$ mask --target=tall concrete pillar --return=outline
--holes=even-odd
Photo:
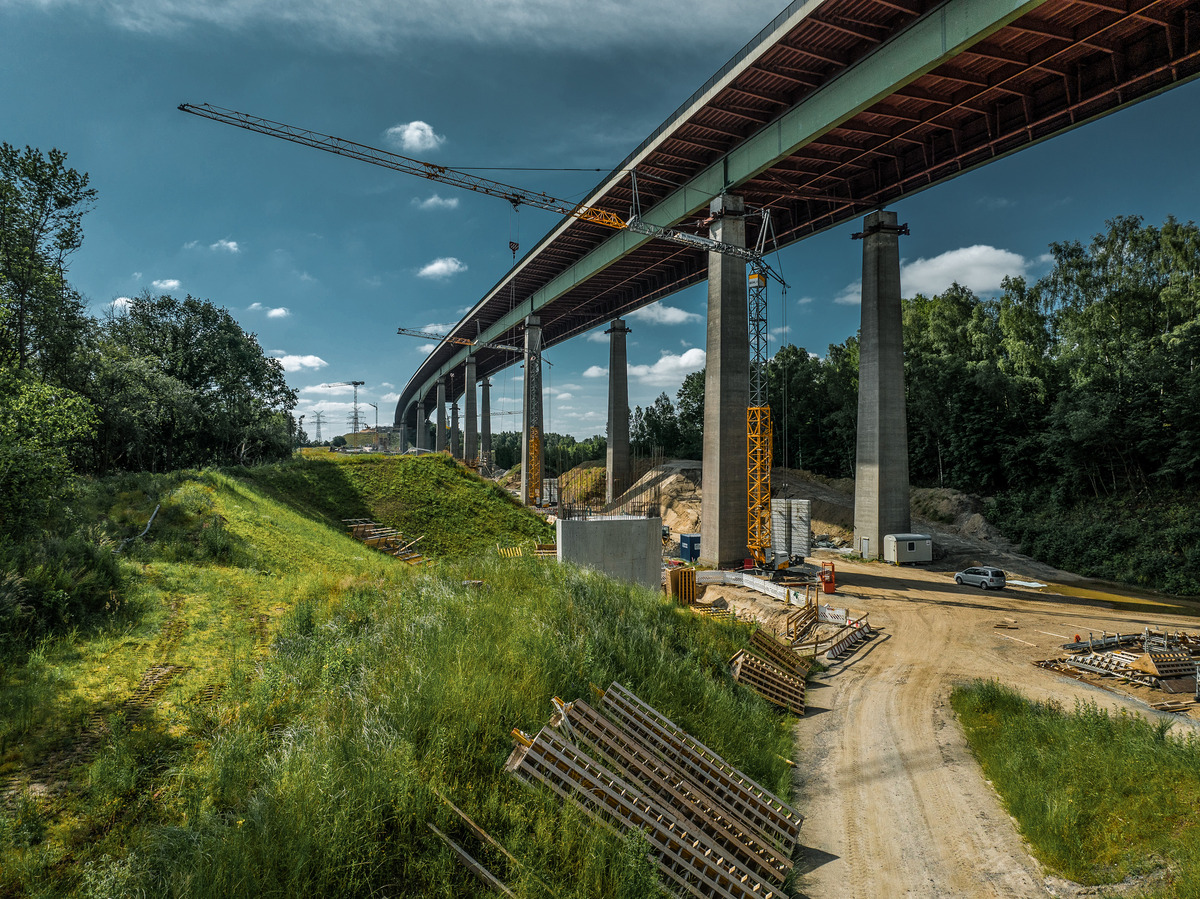
[[[481,385],[481,459],[489,465],[493,464],[491,440],[490,379],[485,377]]]
[[[451,403],[450,447],[449,447],[451,456],[456,459],[461,459],[461,447],[459,421],[459,409],[457,401]]]
[[[615,319],[606,333],[610,335],[608,418],[606,473],[607,477],[606,502],[611,504],[630,487],[630,448],[626,336],[630,331],[623,320]]]
[[[701,527],[700,561],[713,566],[739,565],[747,555],[747,440],[746,411],[749,399],[749,353],[746,264],[740,259],[710,251],[709,256]],[[745,247],[744,199],[724,194],[711,202],[710,210],[717,218],[709,234],[716,240]]]
[[[446,387],[444,379],[439,379],[436,383],[436,428],[434,446],[435,452],[444,452],[446,448],[446,437],[447,433],[446,422]]]
[[[901,232],[895,212],[877,211],[864,218],[861,329],[859,349],[859,394],[854,519],[855,550],[867,558],[882,557],[884,535],[910,531],[909,479],[903,359],[900,269],[898,238]]]
[[[540,318],[530,315],[525,318],[525,357],[523,402],[521,502],[527,505],[541,494],[541,479],[544,468],[544,437],[542,433],[541,355],[541,335]],[[536,473],[531,472],[530,457],[530,445],[535,433],[538,445],[536,456]]]
[[[407,423],[406,419],[402,419],[398,430],[399,442],[398,450],[403,453],[407,449],[408,433]]]
[[[475,463],[478,459],[478,419],[476,407],[476,361],[474,355],[469,355],[465,363],[464,402],[465,432],[464,459],[469,463]]]
[[[419,449],[426,449],[426,440],[428,424],[425,404],[423,400],[417,402],[417,421],[415,446]]]

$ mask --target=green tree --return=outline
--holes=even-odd
[[[7,314],[0,318],[0,359],[20,370],[36,362],[41,373],[54,375],[70,358],[72,345],[87,324],[79,298],[66,282],[66,259],[82,245],[82,217],[92,206],[97,192],[88,187],[88,176],[66,166],[66,154],[54,148],[47,154],[27,146],[23,152],[6,143],[0,143],[0,305]]]
[[[676,413],[679,437],[678,455],[682,458],[701,461],[703,450],[704,406],[706,368],[686,375],[676,396],[677,402]]]

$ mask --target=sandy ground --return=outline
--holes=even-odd
[[[824,602],[866,611],[879,634],[810,682],[808,711],[797,725],[796,805],[805,815],[796,894],[811,899],[878,899],[882,897],[1034,897],[1076,895],[1070,884],[1046,878],[972,756],[947,699],[954,684],[976,678],[997,678],[1035,699],[1054,699],[1071,709],[1076,699],[1156,717],[1147,702],[1173,698],[1149,689],[1120,687],[1110,678],[1104,681],[1114,692],[1034,667],[1033,661],[1064,655],[1060,645],[1077,634],[1140,631],[1147,626],[1200,631],[1200,616],[1171,614],[1169,608],[1135,597],[1120,609],[1111,602],[1042,593],[1018,587],[993,592],[955,585],[952,572],[836,559],[838,591]],[[703,601],[721,598],[770,627],[784,605],[740,588],[709,588]],[[1195,727],[1197,722],[1171,716],[1179,728]],[[1015,622],[1016,629],[994,627]]]

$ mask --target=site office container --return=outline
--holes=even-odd
[[[930,534],[891,534],[884,537],[884,560],[896,564],[927,562],[932,562],[932,539]]]

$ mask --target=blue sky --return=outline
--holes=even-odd
[[[449,165],[601,169],[596,171],[490,172],[492,177],[568,199],[580,198],[783,7],[782,0],[692,1],[685,16],[662,0],[117,0],[0,0],[0,141],[65,150],[73,167],[89,172],[100,197],[85,221],[85,247],[72,258],[70,278],[98,314],[142,290],[199,296],[226,307],[288,370],[289,383],[300,390],[299,412],[326,411],[325,436],[345,430],[349,388],[322,388],[328,382],[361,380],[360,400],[378,404],[380,423],[391,422],[396,395],[426,351],[421,340],[397,336],[394,329],[447,326],[483,296],[511,265],[510,239],[530,248],[555,221],[551,215],[452,189],[184,114],[177,104],[208,102]],[[904,293],[941,291],[955,278],[982,293],[994,292],[1003,274],[1042,275],[1050,241],[1086,240],[1116,214],[1138,214],[1151,223],[1199,218],[1200,84],[1192,83],[892,206],[913,231],[902,243]],[[778,262],[792,287],[785,300],[773,294],[770,325],[777,337],[819,354],[857,330],[860,249],[847,225],[784,250]],[[631,405],[647,405],[663,390],[673,397],[684,374],[703,365],[705,287],[700,284],[630,318]],[[581,437],[604,432],[606,343],[595,333],[549,351],[547,427]],[[495,431],[515,428],[519,369],[494,377]]]

